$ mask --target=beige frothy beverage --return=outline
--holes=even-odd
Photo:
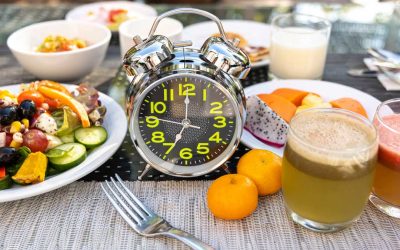
[[[373,127],[340,111],[321,112],[311,111],[306,111],[294,118],[291,123],[291,128],[283,159],[283,193],[286,205],[291,211],[304,218],[315,222],[327,224],[344,224],[352,222],[359,217],[367,201],[372,185],[377,156],[377,150],[376,133]]]
[[[270,49],[270,71],[277,77],[283,79],[320,79],[323,73],[327,51],[328,41],[329,37],[326,35],[310,28],[289,27],[280,29],[273,34]]]

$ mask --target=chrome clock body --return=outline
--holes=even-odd
[[[140,154],[151,167],[169,175],[185,177],[192,177],[206,174],[221,166],[235,151],[240,141],[245,119],[245,96],[239,80],[246,77],[249,71],[249,58],[237,47],[238,41],[231,42],[227,40],[221,24],[218,18],[207,12],[195,9],[186,8],[174,10],[163,14],[156,19],[148,38],[144,41],[138,37],[133,38],[135,46],[128,51],[124,59],[124,67],[131,82],[127,90],[127,110],[129,117],[129,129],[132,141]],[[141,110],[151,101],[151,106],[160,98],[160,94],[155,94],[161,91],[171,91],[171,104],[175,89],[175,97],[182,104],[190,99],[194,102],[201,102],[199,95],[203,94],[203,101],[206,103],[207,93],[215,98],[218,93],[227,107],[222,110],[228,114],[223,114],[225,123],[229,121],[231,127],[227,129],[224,137],[227,133],[230,138],[226,141],[221,140],[224,145],[219,148],[213,147],[221,153],[215,153],[214,159],[212,152],[204,155],[205,159],[185,160],[175,158],[169,159],[167,154],[162,154],[151,148],[150,142],[142,128],[143,123],[152,116],[145,116]],[[167,16],[182,13],[193,13],[208,17],[216,22],[222,37],[210,37],[200,49],[190,48],[191,42],[185,41],[173,43],[163,36],[159,35],[153,35],[156,28],[161,19]],[[175,146],[185,128],[189,131],[186,136],[199,134],[196,124],[191,124],[187,114],[188,104],[186,110],[186,116],[181,123],[182,129],[180,135],[176,135],[176,139],[171,151]],[[176,84],[184,84],[187,79],[203,89],[197,91],[197,97],[189,96],[189,89],[179,90],[180,96],[177,96]],[[217,114],[213,117],[207,114],[207,119],[216,119]],[[168,99],[170,95],[164,95],[164,101]],[[174,90],[164,85],[171,86],[175,85]],[[171,131],[162,131],[164,139],[164,134]],[[181,109],[178,104],[176,110]],[[203,130],[202,134],[209,133]],[[154,98],[148,97],[154,94]],[[194,117],[195,122],[198,117]]]

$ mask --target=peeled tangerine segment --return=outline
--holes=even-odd
[[[352,111],[361,115],[368,118],[367,114],[364,108],[361,103],[360,104],[357,100],[350,98],[339,98],[341,99],[334,100],[330,102],[334,108],[339,108],[347,110]]]
[[[304,91],[290,88],[280,88],[275,90],[270,94],[278,95],[288,100],[297,106],[300,106],[304,97],[308,95],[309,92]]]
[[[283,146],[286,142],[287,135],[288,129],[288,123],[268,105],[262,99],[257,96],[250,96],[247,100],[247,116],[245,126],[247,130],[260,140],[267,144],[279,147]],[[295,107],[293,114],[296,109]],[[293,104],[289,102],[291,104],[294,106]]]
[[[271,94],[259,94],[258,97],[276,113],[287,122],[290,122],[291,118],[295,115],[296,109],[297,108],[293,103],[282,97],[277,95]]]

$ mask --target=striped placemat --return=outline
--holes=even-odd
[[[331,234],[314,233],[290,222],[285,213],[281,194],[261,198],[256,212],[243,220],[235,221],[225,221],[214,218],[207,209],[205,195],[211,181],[171,181],[155,182],[127,182],[127,184],[144,203],[175,226],[189,232],[218,249],[374,249],[400,249],[400,221],[382,214],[369,204],[359,220],[351,227],[343,231]],[[0,249],[187,249],[184,245],[175,240],[167,238],[144,238],[135,233],[116,212],[102,192],[99,182],[77,182],[47,194],[19,201],[0,204]]]

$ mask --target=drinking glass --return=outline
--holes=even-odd
[[[384,101],[377,109],[374,119],[374,125],[376,126],[379,136],[379,145],[378,162],[370,201],[381,211],[393,217],[400,218],[400,98]]]
[[[331,28],[331,23],[325,19],[308,15],[291,13],[277,16],[272,21],[272,26],[270,52],[270,71],[274,77],[282,79],[321,79],[323,74]]]
[[[377,160],[378,145],[376,129],[369,120],[353,112],[337,109],[311,109],[298,113],[291,121],[288,136],[288,140],[284,151],[282,181],[283,195],[288,216],[297,223],[309,229],[319,232],[333,232],[345,228],[358,219],[364,208],[370,194]]]

